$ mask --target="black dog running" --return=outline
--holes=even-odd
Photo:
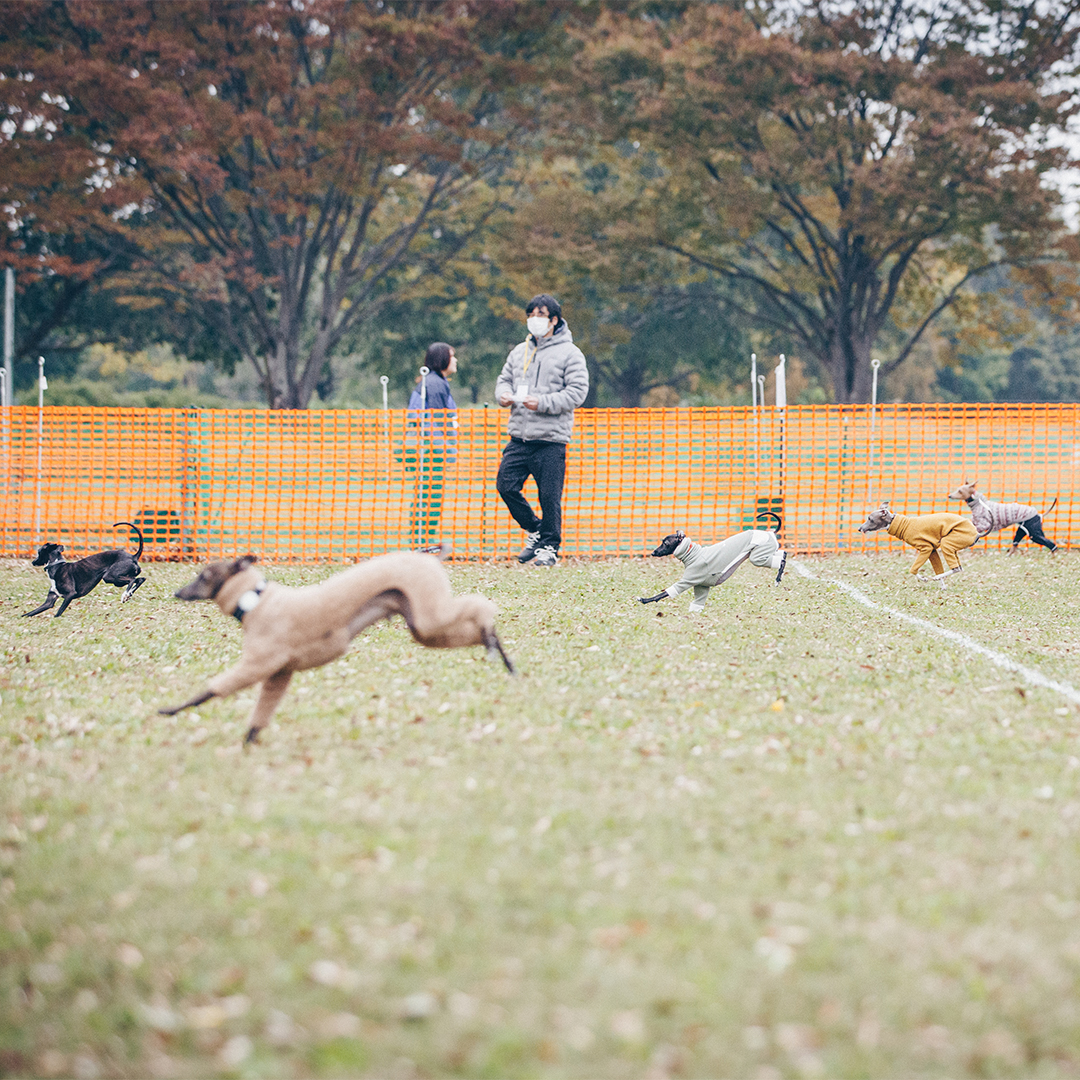
[[[117,549],[103,551],[70,563],[63,558],[63,544],[43,543],[31,565],[44,567],[50,582],[49,592],[44,602],[33,610],[24,613],[24,617],[34,616],[52,608],[59,598],[63,601],[53,617],[60,617],[73,600],[87,595],[102,581],[125,589],[120,602],[126,601],[145,581],[138,562],[144,547],[143,535],[137,526],[130,522],[120,521],[113,526],[127,525],[137,533],[139,543],[138,550],[134,554]]]

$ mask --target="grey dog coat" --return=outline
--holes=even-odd
[[[702,610],[712,587],[722,583],[747,559],[754,565],[779,570],[784,553],[780,546],[775,532],[761,528],[741,532],[706,548],[685,537],[673,554],[684,563],[683,577],[665,590],[668,596],[673,598],[693,587],[695,596],[688,610],[696,613]]]

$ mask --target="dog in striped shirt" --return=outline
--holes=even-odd
[[[1014,553],[1025,534],[1034,542],[1049,549],[1052,554],[1058,546],[1043,533],[1041,514],[1033,507],[1026,504],[993,502],[975,491],[977,481],[966,481],[947,496],[965,501],[971,510],[972,522],[981,538],[993,532],[1015,525],[1017,527],[1009,553]],[[1057,501],[1056,497],[1047,513],[1055,507]]]

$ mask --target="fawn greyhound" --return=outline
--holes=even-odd
[[[221,611],[240,620],[244,633],[242,655],[237,665],[208,681],[206,690],[175,708],[159,710],[169,716],[217,696],[227,696],[256,683],[263,684],[251,716],[245,743],[255,742],[282,699],[294,672],[321,666],[343,655],[356,635],[378,620],[401,614],[416,641],[437,649],[483,644],[490,655],[498,653],[510,674],[515,670],[494,629],[495,604],[480,595],[454,596],[445,570],[435,555],[403,551],[376,557],[309,587],[294,588],[267,581],[254,566],[256,555],[210,562],[193,581],[174,594],[181,600],[213,599]]]

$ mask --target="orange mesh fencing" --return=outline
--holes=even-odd
[[[345,561],[439,540],[450,542],[458,559],[500,558],[517,551],[523,538],[494,488],[508,417],[501,409],[462,409],[455,438],[447,448],[417,430],[405,410],[263,411],[17,407],[0,411],[0,556],[30,557],[44,540],[63,542],[72,557],[122,542],[113,521],[135,521],[146,537],[146,559],[193,560],[252,552],[272,562]],[[784,545],[794,552],[864,551],[897,545],[882,532],[865,536],[854,531],[870,508],[886,497],[902,513],[968,512],[945,494],[968,477],[990,498],[1055,509],[1044,518],[1047,536],[1069,546],[1075,522],[1074,481],[1080,462],[1077,404],[1009,405],[791,406],[787,408],[578,409],[568,455],[564,501],[563,554],[585,557],[641,555],[677,526],[704,543],[751,526],[764,509],[782,514]],[[1011,540],[1011,529],[984,541],[999,548]],[[531,480],[524,491],[536,503]]]

